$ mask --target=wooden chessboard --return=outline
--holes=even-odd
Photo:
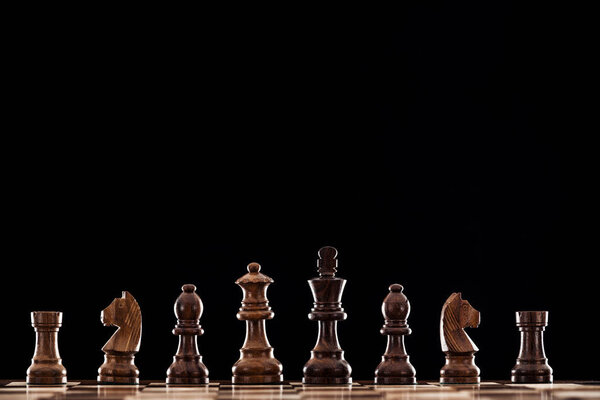
[[[479,385],[447,385],[443,386],[433,382],[423,382],[416,385],[375,385],[366,381],[358,382],[348,385],[303,385],[299,382],[291,381],[281,385],[233,385],[227,381],[219,381],[200,386],[166,386],[164,382],[154,381],[147,381],[135,386],[116,386],[98,385],[93,381],[70,382],[67,386],[26,386],[23,381],[0,381],[0,400],[42,400],[46,399],[85,400],[97,399],[114,400],[130,400],[141,399],[156,400],[163,399],[186,400],[221,399],[273,400],[328,399],[447,400],[503,400],[507,399],[524,400],[570,400],[575,399],[600,400],[600,382],[560,382],[552,384],[511,384],[507,382],[483,382]]]

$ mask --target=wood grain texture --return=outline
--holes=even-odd
[[[203,334],[204,332],[200,325],[199,321],[203,311],[203,305],[201,299],[196,293],[196,286],[191,284],[187,284],[182,287],[182,292],[175,302],[174,311],[177,318],[177,324],[172,334],[179,336],[179,343],[177,353],[173,358],[173,362],[167,371],[166,384],[205,384],[209,383],[208,370],[202,361],[202,357],[198,350],[197,341],[197,337]]]
[[[416,384],[416,372],[409,360],[409,356],[406,352],[404,342],[404,336],[409,335],[411,331],[407,323],[407,319],[410,312],[410,304],[407,298],[403,293],[403,287],[398,284],[392,284],[389,288],[389,292],[382,304],[382,312],[385,322],[380,332],[388,337],[387,347],[380,363],[376,369],[374,382],[377,384]]]
[[[440,323],[440,335],[442,351],[445,353],[446,363],[442,368],[440,372],[440,383],[479,383],[480,380],[479,375],[480,371],[474,362],[474,355],[478,350],[477,346],[473,343],[469,336],[465,333],[464,328],[469,327],[475,328],[479,326],[480,320],[480,313],[470,305],[468,301],[462,299],[461,293],[453,293],[446,301],[442,309]]]
[[[122,298],[115,298],[111,304],[101,312],[101,321],[106,326],[118,326],[117,330],[102,349],[105,354],[105,360],[98,370],[98,382],[104,384],[139,384],[139,371],[134,362],[134,358],[140,347],[142,323],[140,307],[134,297],[128,291],[122,291]]]
[[[553,380],[553,370],[548,364],[548,360],[545,354],[543,335],[545,328],[548,324],[548,311],[516,311],[516,323],[520,331],[520,351],[516,363],[511,372],[511,381],[514,383],[551,383]]]
[[[266,294],[267,288],[274,280],[260,272],[261,266],[257,263],[250,263],[247,268],[248,273],[237,280],[236,284],[241,287],[243,294],[242,306],[237,314],[237,318],[246,322],[246,338],[243,346],[240,350],[240,358],[232,367],[232,383],[237,384],[271,384],[283,382],[282,364],[274,356],[274,350],[267,339],[265,320],[274,318],[274,313],[269,305]]]
[[[10,380],[0,380],[0,399],[7,400],[480,400],[598,400],[600,396],[600,381],[564,381],[552,384],[514,385],[507,381],[486,381],[478,385],[456,385],[450,387],[429,382],[421,382],[417,385],[400,386],[374,385],[372,380],[355,382],[351,385],[304,385],[296,380],[275,385],[232,385],[230,380],[212,380],[210,385],[175,387],[167,385],[163,381],[147,380],[131,386],[97,385],[95,381],[72,382],[59,388],[55,387],[42,387],[32,388]]]
[[[337,322],[346,319],[347,315],[341,306],[341,299],[346,280],[336,277],[338,261],[337,257],[338,253],[336,249],[328,246],[320,249],[318,253],[319,258],[317,262],[319,277],[308,281],[314,300],[314,306],[308,316],[310,320],[318,321],[319,327],[317,342],[311,353],[311,357],[303,368],[303,382],[307,384],[347,384],[352,382],[350,365],[344,358],[344,352],[340,346],[337,331]]]
[[[27,376],[26,380],[27,384],[42,385],[67,384],[67,372],[60,357],[58,345],[58,335],[59,329],[62,325],[62,312],[52,311],[35,311],[31,313],[31,322],[36,334],[36,346],[31,366],[27,369]]]

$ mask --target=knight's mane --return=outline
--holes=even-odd
[[[126,299],[128,306],[128,312],[124,320],[124,325],[128,326],[130,327],[130,331],[126,345],[125,345],[128,349],[134,347],[135,351],[139,351],[139,349],[141,338],[141,310],[137,301],[127,292],[123,292],[124,296],[122,296]]]
[[[472,342],[461,326],[460,322],[461,302],[462,302],[461,293],[453,293],[446,301],[442,309],[442,316],[440,324],[442,348],[442,351],[447,352],[447,351],[461,353],[476,351]]]

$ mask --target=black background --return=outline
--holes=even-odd
[[[480,349],[476,359],[483,379],[508,379],[519,348],[515,310],[549,310],[546,349],[556,379],[598,379],[595,319],[597,282],[588,275],[599,265],[590,257],[593,240],[583,229],[589,222],[586,189],[593,186],[588,145],[576,135],[580,93],[585,91],[584,65],[567,10],[502,3],[448,5],[437,3],[368,13],[274,10],[229,10],[161,15],[111,13],[96,20],[87,14],[48,23],[43,11],[20,14],[6,51],[8,97],[3,154],[4,248],[1,300],[4,306],[2,378],[23,378],[33,352],[35,337],[28,318],[31,310],[63,310],[60,349],[70,379],[94,379],[103,356],[100,349],[115,329],[101,326],[99,312],[126,289],[140,302],[143,318],[142,345],[136,360],[142,379],[163,379],[177,345],[172,307],[183,283],[194,283],[205,305],[199,346],[212,379],[228,379],[244,338],[244,324],[235,318],[242,292],[233,282],[256,260],[275,281],[268,293],[276,317],[267,323],[268,335],[288,379],[299,379],[316,337],[317,325],[306,318],[313,302],[306,280],[316,276],[316,251],[325,244],[339,248],[340,276],[349,280],[342,300],[349,319],[339,324],[339,337],[356,379],[371,379],[385,347],[380,306],[390,283],[402,283],[412,307],[407,348],[420,379],[437,379],[443,360],[439,339],[439,315],[444,300],[456,290],[482,313],[482,324],[468,333]]]

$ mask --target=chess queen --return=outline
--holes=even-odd
[[[234,365],[232,369],[232,383],[237,384],[260,384],[279,383],[283,382],[282,365],[274,356],[274,350],[268,342],[265,325],[266,320],[274,318],[274,313],[269,305],[266,295],[267,288],[274,280],[260,272],[261,266],[257,263],[250,263],[247,268],[249,272],[234,282],[241,287],[243,292],[242,306],[237,314],[237,318],[246,322],[246,338],[243,346],[240,350],[241,357]]]

